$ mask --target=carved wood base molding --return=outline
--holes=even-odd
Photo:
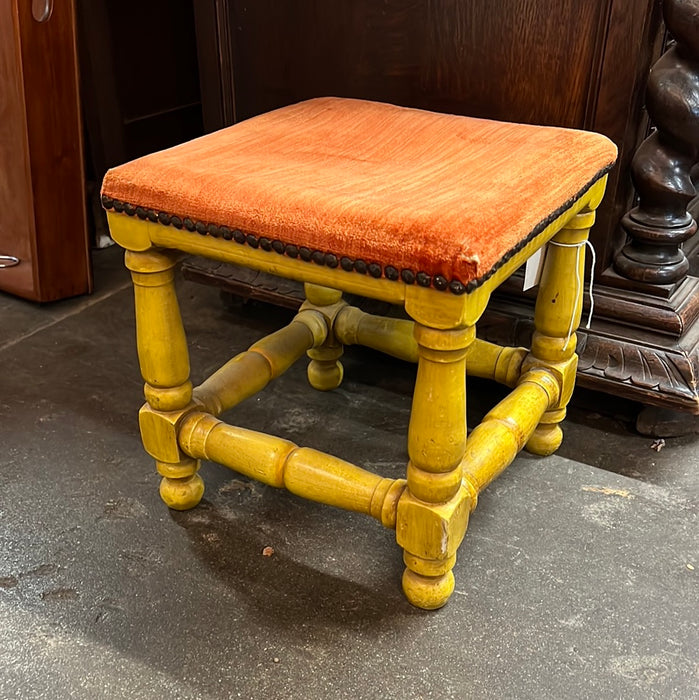
[[[697,382],[699,371],[699,334],[695,334],[695,342],[683,344],[664,337],[648,337],[645,343],[634,337],[623,338],[618,336],[618,327],[606,327],[616,335],[606,335],[604,324],[598,324],[591,331],[581,334],[578,350],[580,354],[578,381],[580,385],[636,400],[646,404],[673,408],[699,414],[699,396]]]
[[[579,329],[578,353],[580,357],[578,368],[577,385],[637,401],[646,404],[699,414],[699,324],[695,324],[678,339],[662,332],[645,331],[597,317],[589,330]],[[532,328],[529,318],[531,311],[526,303],[509,299],[494,299],[488,312],[479,327],[479,335],[492,342],[526,344]]]
[[[679,338],[695,323],[699,320],[699,279],[688,277],[676,286],[671,295],[666,299],[654,293],[645,293],[639,290],[633,291],[607,286],[610,272],[606,272],[602,284],[595,285],[594,295],[595,301],[595,317],[602,319],[608,319],[615,323],[622,323],[656,331]]]

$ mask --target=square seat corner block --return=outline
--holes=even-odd
[[[616,147],[605,137],[592,132],[502,122],[429,112],[369,101],[328,97],[313,99],[263,114],[178,146],[136,160],[108,171],[102,188],[105,208],[197,236],[218,238],[232,246],[246,246],[268,252],[272,272],[276,255],[351,273],[462,294],[477,287],[591,189],[615,163]]]

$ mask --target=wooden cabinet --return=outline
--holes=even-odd
[[[147,0],[76,0],[77,4],[82,102],[88,138],[87,160],[90,180],[98,191],[107,169],[151,152],[166,148],[201,135],[203,131],[192,0]]]
[[[85,217],[81,122],[78,95],[73,0],[0,0],[0,257],[0,289],[33,300],[48,301],[88,292],[91,284]]]
[[[631,159],[650,129],[644,109],[644,91],[650,66],[663,49],[662,3],[655,0],[453,0],[270,0],[195,0],[205,127],[212,130],[276,107],[318,95],[360,97],[473,116],[590,129],[606,134],[618,144],[620,154],[592,238],[597,254],[595,287],[596,314],[592,329],[580,332],[580,384],[651,403],[699,412],[699,395],[695,378],[699,372],[699,286],[690,275],[665,284],[653,284],[621,275],[614,266],[628,235],[619,223],[633,204],[635,194],[629,174]],[[532,304],[515,280],[500,291],[494,310],[482,323],[480,332],[495,341],[517,343],[531,331]],[[691,32],[691,17],[699,12],[699,0],[665,0],[665,10],[689,16],[683,20]]]

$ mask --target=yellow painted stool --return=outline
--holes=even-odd
[[[135,287],[138,350],[147,403],[139,412],[142,440],[163,478],[159,492],[169,508],[188,509],[200,502],[204,487],[198,472],[200,459],[214,460],[250,477],[310,499],[371,515],[391,529],[404,552],[403,590],[412,604],[429,610],[444,605],[455,587],[452,569],[478,495],[524,448],[541,456],[555,452],[563,437],[559,426],[574,387],[576,334],[582,308],[584,245],[617,151],[612,143],[598,134],[445,115],[359,100],[320,98],[284,108],[110,170],[105,179],[102,198],[113,238],[124,247]],[[309,355],[308,378],[314,388],[330,391],[341,383],[343,345],[362,344],[419,364],[408,433],[407,479],[386,479],[345,461],[280,438],[226,424],[216,417],[255,394],[305,354]],[[232,359],[196,389],[190,383],[187,345],[173,284],[174,266],[180,252],[229,262],[305,282],[306,301],[290,324]],[[538,293],[532,349],[502,347],[476,339],[475,327],[494,289],[537,251],[549,243]],[[467,437],[465,374],[495,379],[513,389]],[[382,318],[364,313],[342,301],[343,291],[402,305],[413,321]]]

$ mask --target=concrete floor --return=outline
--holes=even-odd
[[[401,556],[391,534],[369,518],[306,502],[207,463],[201,471],[208,487],[201,507],[186,513],[170,513],[158,499],[156,475],[138,440],[136,413],[142,398],[133,339],[132,297],[116,248],[95,253],[96,295],[43,307],[1,295],[0,495],[0,698],[699,698],[697,551],[698,437],[670,439],[659,453],[632,430],[635,405],[579,391],[565,426],[566,438],[559,454],[543,460],[522,455],[479,500],[455,569],[457,589],[447,608],[429,614],[411,608],[400,593]],[[414,367],[354,348],[346,354],[346,381],[338,391],[322,395],[308,388],[300,364],[228,418],[330,452],[392,477],[402,475]],[[284,312],[261,306],[224,307],[213,289],[182,283],[181,297],[196,381],[289,317]],[[498,394],[489,384],[473,382],[468,418],[477,421]],[[275,548],[273,557],[261,556],[266,545]]]

